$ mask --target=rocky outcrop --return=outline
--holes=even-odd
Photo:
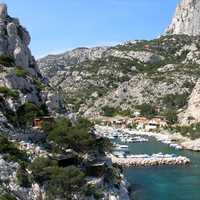
[[[180,4],[178,6],[176,10],[176,12],[171,24],[168,28],[167,31],[167,33],[172,34],[185,34],[193,36],[200,35],[200,1],[198,0],[182,0]]]
[[[60,101],[61,97],[57,93],[57,92],[48,86],[48,80],[43,77],[40,72],[37,64],[35,60],[30,51],[29,46],[31,39],[29,33],[20,23],[18,19],[9,16],[8,13],[6,4],[0,4],[0,88],[18,94],[15,98],[4,94],[0,91],[1,102],[4,102],[4,106],[0,106],[0,111],[5,108],[10,110],[15,111],[22,105],[27,102],[31,102],[39,106],[42,104],[48,103],[49,107],[49,111],[59,111],[61,105]],[[83,57],[81,53],[80,58]],[[43,93],[42,90],[46,90]]]
[[[28,46],[30,43],[31,38],[28,32],[25,28],[21,26],[19,20],[15,18],[10,17],[7,12],[7,6],[4,4],[0,4],[0,52],[0,56],[3,55],[8,55],[13,57],[16,65],[24,68],[29,71],[32,75],[37,76],[37,73],[39,73],[39,71],[34,58],[31,54],[30,50],[29,50]]]
[[[200,122],[200,80],[198,80],[195,87],[194,88],[191,95],[190,95],[187,107],[187,109],[183,112],[179,114],[179,119],[181,124],[188,124]]]

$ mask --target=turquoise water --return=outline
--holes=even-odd
[[[133,194],[134,200],[200,200],[200,153],[183,150],[177,150],[170,148],[166,145],[160,143],[153,139],[152,139],[147,143],[136,144],[134,143],[129,145],[130,153],[138,154],[145,153],[151,154],[160,152],[167,153],[174,153],[178,155],[182,155],[187,157],[191,159],[192,163],[188,166],[166,166],[162,167],[140,168],[134,168],[126,169],[124,172],[126,178],[132,185],[135,190]]]

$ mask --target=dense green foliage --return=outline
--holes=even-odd
[[[34,118],[45,115],[48,112],[45,105],[44,107],[43,105],[40,107],[39,107],[32,103],[25,103],[25,104],[19,107],[16,113],[17,120],[17,124],[22,128],[27,128],[32,126],[33,120]]]
[[[82,188],[85,182],[84,179],[85,175],[80,169],[74,166],[70,166],[65,168],[58,167],[57,163],[54,161],[50,160],[47,158],[38,158],[34,160],[34,161],[30,166],[30,170],[32,171],[33,179],[39,183],[40,184],[45,185],[47,191],[47,195],[48,199],[52,200],[58,198],[70,200],[72,199],[73,194],[77,194],[81,192],[81,186]]]
[[[29,73],[23,68],[18,66],[15,68],[15,72],[16,76],[21,77],[27,77],[25,76]]]
[[[129,110],[123,110],[119,107],[113,108],[115,107],[104,106],[103,108],[102,106],[103,116],[112,117],[119,115],[120,116],[131,116],[132,114],[133,113]]]
[[[10,194],[6,193],[2,195],[0,195],[0,200],[18,200],[13,196]]]
[[[200,123],[195,123],[197,124],[192,124],[188,126],[177,126],[172,128],[172,131],[175,131],[181,133],[181,135],[189,137],[192,139],[195,139],[200,138]]]
[[[0,89],[0,94],[2,94],[6,97],[10,97],[17,98],[19,97],[19,93],[17,91],[9,89],[9,88],[1,86]]]
[[[10,56],[6,55],[1,55],[0,58],[0,64],[5,66],[8,67],[13,67],[14,65],[14,58]]]
[[[96,199],[98,200],[103,198],[104,195],[103,194],[104,190],[103,192],[103,188],[94,186],[93,185],[89,185],[85,190],[85,192],[84,192],[86,196],[87,197],[91,197],[92,196]]]
[[[115,116],[116,110],[115,108],[107,106],[105,106],[102,108],[103,114],[104,116],[111,117]]]
[[[151,118],[152,117],[156,115],[157,113],[155,109],[155,107],[150,104],[140,104],[142,105],[138,105],[137,108],[138,109],[140,110],[140,114],[143,116]]]
[[[5,159],[9,161],[16,161],[21,163],[23,162],[27,162],[28,160],[27,154],[23,151],[18,150],[18,148],[4,136],[0,134],[0,154],[3,154]]]
[[[74,126],[71,121],[67,119],[62,118],[57,120],[52,129],[49,133],[49,140],[54,142],[54,143],[59,145],[60,147],[69,148],[70,148],[78,152],[84,152],[89,150],[93,148],[94,146],[94,139],[90,133],[89,132],[92,126],[90,122],[85,119],[79,119],[77,123]]]
[[[188,95],[189,94],[186,93],[182,94],[172,94],[166,95],[166,96],[162,98],[163,104],[164,104],[166,108],[171,109],[178,109],[184,107],[187,101]]]
[[[19,169],[17,171],[16,176],[18,185],[20,185],[22,187],[26,188],[31,187],[31,182],[30,177],[28,173],[25,168],[25,166],[21,165]]]
[[[165,110],[162,114],[164,116],[165,116],[167,121],[171,124],[173,124],[177,123],[178,119],[177,113],[176,110],[170,109]]]

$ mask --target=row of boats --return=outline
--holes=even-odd
[[[150,141],[146,138],[145,138],[138,136],[134,136],[129,134],[125,132],[120,131],[122,130],[117,130],[117,131],[109,133],[104,133],[104,137],[106,137],[111,140],[119,139],[121,142],[126,143],[134,143],[146,142]]]
[[[148,159],[157,158],[173,158],[178,156],[175,154],[164,154],[160,152],[160,153],[150,155],[146,154],[126,154],[126,152],[120,151],[115,151],[114,150],[113,155],[119,158],[136,158],[145,159],[150,158]]]
[[[178,150],[182,150],[183,149],[181,145],[174,143],[172,143],[172,141],[168,139],[158,139],[158,141],[162,142],[164,144],[170,145],[168,146],[174,148]]]

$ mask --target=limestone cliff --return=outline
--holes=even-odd
[[[195,87],[194,88],[189,98],[189,99],[188,103],[187,108],[184,112],[179,115],[180,122],[183,124],[188,124],[200,122],[200,80],[198,80]]]
[[[200,0],[181,0],[181,2],[177,7],[176,12],[171,24],[168,28],[167,31],[167,33],[174,34],[185,34],[193,36],[200,35]]]
[[[4,113],[10,110],[15,112],[20,106],[27,102],[30,102],[40,106],[47,103],[48,105],[49,111],[58,111],[62,110],[61,106],[61,100],[57,93],[53,88],[48,85],[48,81],[41,75],[34,57],[32,55],[29,46],[31,39],[28,31],[20,24],[19,20],[8,15],[8,12],[6,4],[0,4],[0,112]]]

